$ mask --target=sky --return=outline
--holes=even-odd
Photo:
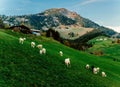
[[[116,31],[120,32],[120,0],[0,0],[0,14],[2,15],[4,15],[2,14],[11,16],[16,15],[33,14],[34,14],[42,12],[45,10],[52,8],[65,8],[71,11],[77,12],[79,14],[83,17],[87,18],[97,23],[102,26],[106,26],[107,27],[112,28]]]

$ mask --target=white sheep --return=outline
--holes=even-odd
[[[104,41],[108,40],[106,39],[108,38],[104,38]]]
[[[40,52],[41,55],[43,53],[41,49]]]
[[[102,77],[106,77],[107,76],[105,72],[101,72],[102,76]]]
[[[86,69],[89,69],[90,67],[90,65],[88,63],[86,66]]]
[[[102,41],[104,39],[101,38],[98,40]]]
[[[47,49],[43,48],[38,52],[41,54],[46,54],[46,50]]]
[[[93,74],[97,74],[98,72],[97,73],[97,68],[93,68]]]
[[[67,68],[70,64],[70,58],[66,58],[65,61],[66,66],[67,64]]]
[[[96,68],[97,70],[98,73],[100,70],[100,68],[99,67]]]
[[[96,39],[96,41],[99,41],[99,39]]]
[[[31,42],[31,47],[34,48],[35,46],[35,42]]]
[[[26,40],[26,38],[22,38],[25,40]]]
[[[25,38],[19,38],[19,43],[23,44],[23,42],[27,39]]]
[[[42,50],[43,55],[44,54],[46,54],[46,49],[44,47]]]
[[[36,48],[42,49],[43,45],[42,47],[42,44],[40,44],[36,46],[38,47]]]
[[[61,51],[59,52],[60,56],[63,56],[63,52]]]

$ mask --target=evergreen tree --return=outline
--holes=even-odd
[[[2,19],[0,17],[0,28],[4,28],[4,25]]]

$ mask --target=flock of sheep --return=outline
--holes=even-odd
[[[36,46],[35,42],[31,42],[31,47],[34,48],[35,48],[35,45],[39,50],[40,48],[40,54],[46,54],[46,50],[47,49],[43,48],[42,44],[40,44]],[[27,39],[25,38],[19,38],[19,43],[22,44],[23,44],[23,42]]]
[[[101,68],[92,66],[92,70],[93,74],[95,74],[99,73],[100,69]],[[106,77],[107,76],[105,72],[101,72],[102,77]],[[90,69],[90,65],[88,63],[86,66],[86,69]]]
[[[36,46],[35,42],[31,42],[31,47],[34,48],[35,48],[35,46],[39,49],[40,49],[39,53],[42,54],[46,54],[46,49],[42,47],[44,46],[41,44],[40,44]],[[70,58],[66,58],[65,61],[66,66],[67,64],[67,68],[70,64]],[[19,38],[19,43],[22,44],[23,44],[26,39],[27,38]],[[63,56],[63,52],[61,51],[59,52],[60,56]]]
[[[44,46],[41,44],[40,44],[36,46],[35,42],[31,42],[31,47],[34,48],[35,48],[35,46],[39,49],[40,49],[39,53],[42,54],[46,54],[46,49],[42,47]],[[99,67],[95,68],[97,67],[92,66],[92,70],[93,74],[95,74],[99,73],[100,69]],[[70,65],[70,58],[66,58],[64,61],[66,66],[69,67]],[[25,38],[19,38],[19,43],[22,44],[23,44],[23,42],[27,39]],[[101,72],[102,77],[106,77],[107,76],[105,72]],[[86,66],[86,69],[90,69],[90,65],[88,63]],[[63,52],[61,51],[59,51],[59,55],[62,56],[63,56]]]

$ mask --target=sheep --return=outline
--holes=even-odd
[[[67,64],[67,68],[70,64],[70,58],[66,58],[65,61],[66,66]]]
[[[96,39],[96,41],[99,41],[99,39]]]
[[[106,77],[107,76],[105,72],[101,72],[102,76],[102,77]]]
[[[19,38],[19,43],[23,44],[23,42],[27,39],[25,38]]]
[[[43,45],[42,47],[42,44],[40,44],[36,46],[38,49],[42,49]]]
[[[42,50],[40,50],[40,54],[42,54]]]
[[[31,47],[34,48],[35,46],[35,42],[31,42]]]
[[[90,67],[88,63],[86,66],[86,69],[89,69]]]
[[[19,43],[23,44],[24,41],[23,38],[19,38]]]
[[[44,54],[46,54],[46,49],[44,47],[42,50],[43,55]]]
[[[93,68],[93,74],[97,74],[98,72],[97,73],[97,68]]]
[[[41,54],[46,54],[46,50],[47,49],[43,48],[39,51],[40,53]]]
[[[59,52],[60,56],[63,56],[63,52],[61,51]]]
[[[106,39],[108,38],[104,38],[104,41],[108,40]]]
[[[101,38],[98,40],[102,41],[104,39]]]
[[[25,40],[26,40],[26,38],[22,38]]]
[[[97,70],[98,73],[100,70],[100,68],[99,67],[96,68]]]

